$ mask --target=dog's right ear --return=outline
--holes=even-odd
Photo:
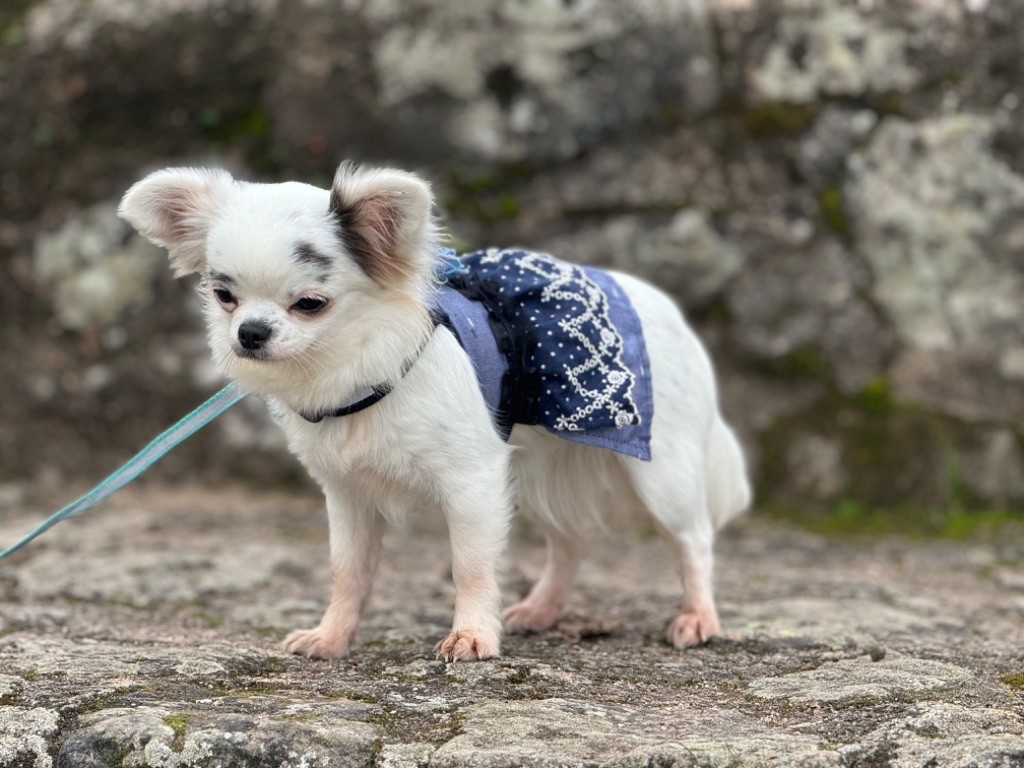
[[[228,172],[216,169],[168,168],[151,174],[130,188],[120,203],[118,214],[154,244],[167,248],[172,269],[178,277],[202,270],[205,262],[206,241],[207,233],[219,210],[231,192],[234,181]]]

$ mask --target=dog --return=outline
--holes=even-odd
[[[329,191],[300,183],[259,184],[237,181],[223,169],[170,168],[153,173],[128,189],[118,213],[154,244],[166,248],[176,277],[198,273],[210,348],[221,373],[266,401],[288,444],[326,493],[333,583],[330,603],[317,627],[288,634],[283,647],[295,654],[330,660],[349,653],[380,554],[382,525],[416,506],[435,505],[443,510],[450,532],[455,602],[452,630],[435,648],[446,662],[498,657],[502,631],[539,633],[555,625],[583,554],[585,534],[609,512],[628,507],[644,509],[669,542],[679,565],[684,595],[666,636],[679,649],[701,644],[720,630],[712,590],[712,545],[715,530],[748,507],[751,496],[743,454],[736,437],[719,412],[714,373],[706,352],[672,300],[653,286],[625,274],[582,269],[545,255],[514,250],[509,258],[522,278],[547,280],[549,331],[572,324],[559,318],[563,299],[585,315],[587,326],[568,341],[584,357],[605,355],[596,367],[565,368],[560,385],[597,398],[556,429],[498,414],[484,392],[485,373],[471,357],[451,315],[438,319],[438,292],[478,309],[464,263],[442,250],[430,186],[415,174],[392,169],[363,169],[343,162]],[[514,506],[538,521],[547,539],[547,563],[528,597],[502,611],[497,572]],[[494,326],[485,334],[511,370],[510,355],[529,353],[493,310],[503,288],[478,280],[476,300],[489,293],[493,303],[480,313]],[[551,396],[551,379],[537,378],[542,362],[497,376],[506,397],[520,383],[534,394],[518,398],[521,412]],[[610,290],[636,326],[634,338],[621,337],[608,318]],[[584,379],[597,375],[621,400],[616,406]],[[477,253],[477,266],[502,267],[503,251]],[[611,419],[593,433],[576,416],[598,413]],[[618,358],[636,352],[649,371],[628,371]],[[455,292],[438,277],[447,262]],[[614,441],[632,429],[631,448]],[[462,328],[475,333],[488,323],[472,322]],[[551,354],[535,344],[532,356]]]

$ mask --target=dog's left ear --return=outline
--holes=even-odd
[[[414,174],[392,169],[361,170],[347,160],[338,169],[331,189],[330,209],[343,229],[343,237],[350,252],[364,271],[379,284],[392,287],[403,287],[430,267],[432,255],[426,252],[431,224],[432,193],[428,184]]]

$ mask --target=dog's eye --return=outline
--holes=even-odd
[[[235,296],[229,291],[223,288],[214,289],[213,293],[220,304],[227,309],[232,309],[236,307],[238,302]]]
[[[317,313],[325,307],[327,303],[326,299],[311,297],[304,297],[296,301],[292,306],[292,310],[297,310],[304,313],[311,314]]]

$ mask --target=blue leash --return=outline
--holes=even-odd
[[[93,507],[130,483],[169,451],[244,398],[247,394],[242,392],[233,384],[229,384],[209,399],[159,435],[129,461],[86,494],[58,511],[17,542],[0,552],[0,559],[8,556],[61,521],[76,516]]]

